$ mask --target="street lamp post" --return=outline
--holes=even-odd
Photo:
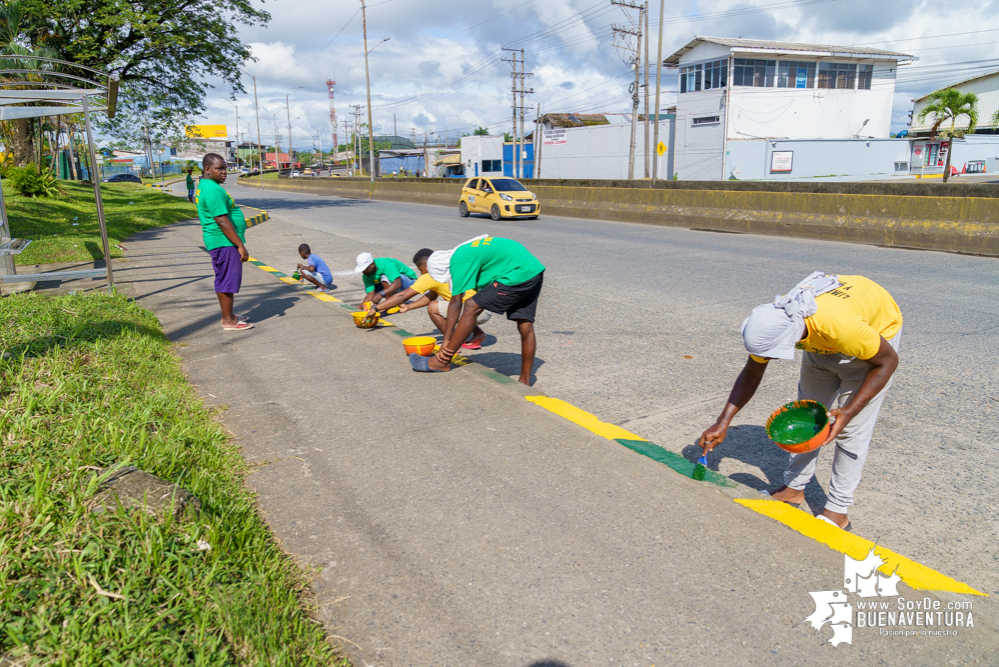
[[[235,162],[238,171],[239,165],[239,124],[238,105],[231,101],[225,98],[220,98],[234,106],[236,111],[236,128],[235,137],[236,149],[235,156],[236,154]]]

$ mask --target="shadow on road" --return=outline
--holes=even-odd
[[[783,475],[789,459],[789,454],[779,448],[768,438],[764,426],[741,424],[736,426],[730,427],[725,441],[713,450],[709,457],[709,468],[718,471],[718,462],[724,458],[733,458],[758,469],[765,475],[766,479],[745,472],[729,475],[732,480],[759,491],[776,489],[784,484]],[[805,489],[806,504],[815,512],[819,512],[824,508],[827,498],[826,493],[814,476]],[[703,450],[695,443],[683,448],[682,455],[689,460],[694,461],[703,454]],[[819,454],[831,456],[832,451]]]

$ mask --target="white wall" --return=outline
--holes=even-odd
[[[465,177],[502,174],[503,146],[503,136],[476,136],[461,137],[461,158],[465,166]],[[500,169],[489,172],[483,172],[482,163],[486,160],[500,160]]]
[[[722,158],[724,150],[724,131],[726,118],[725,107],[725,89],[683,93],[679,96],[676,115],[676,149],[674,170],[677,174],[679,180],[720,180],[722,176]],[[694,124],[695,119],[712,117],[717,115],[719,119],[718,123]]]
[[[910,150],[909,141],[905,139],[812,139],[808,140],[729,140],[725,179],[732,177],[739,180],[775,180],[823,178],[831,180],[848,178],[852,180],[881,179],[895,175],[895,162],[908,163]],[[791,172],[771,172],[772,154],[777,152],[792,152]]]
[[[631,124],[620,124],[567,128],[565,134],[566,144],[544,145],[541,149],[540,171],[542,179],[627,179]],[[660,125],[660,140],[668,146],[667,154],[660,158],[660,177],[665,180],[671,177],[670,157],[674,149],[671,143],[673,120],[661,120]],[[640,121],[637,126],[636,143],[635,178],[640,179],[644,177],[644,124]],[[654,135],[654,124],[649,124],[650,144]],[[658,157],[653,148],[652,157]],[[650,175],[653,168],[650,160]]]
[[[733,86],[731,90],[731,118],[729,128],[729,139],[772,138],[800,139],[823,138],[850,138],[858,134],[862,137],[886,138],[890,136],[891,109],[895,86],[896,64],[880,62],[875,64],[871,90],[763,88]],[[863,60],[851,61],[862,65]],[[686,94],[679,96],[681,103]],[[792,56],[782,56],[787,61]]]

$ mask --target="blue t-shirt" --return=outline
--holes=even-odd
[[[328,283],[332,283],[332,275],[328,266],[325,262],[318,254],[311,253],[306,261],[309,266],[314,266],[316,270],[324,279]]]

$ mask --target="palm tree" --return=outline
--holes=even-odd
[[[969,121],[967,129],[961,134],[973,134],[979,120],[977,108],[978,96],[973,93],[963,93],[953,88],[936,91],[928,96],[930,103],[918,112],[917,119],[920,123],[930,115],[934,115],[934,122],[931,128],[931,139],[936,138],[940,125],[949,120],[951,129],[944,131],[950,138],[951,145],[947,152],[947,156],[943,179],[945,183],[949,180],[951,168],[951,160],[956,120],[962,116],[967,116]]]
[[[472,133],[476,136],[489,136],[489,129],[484,127],[479,127]]]

